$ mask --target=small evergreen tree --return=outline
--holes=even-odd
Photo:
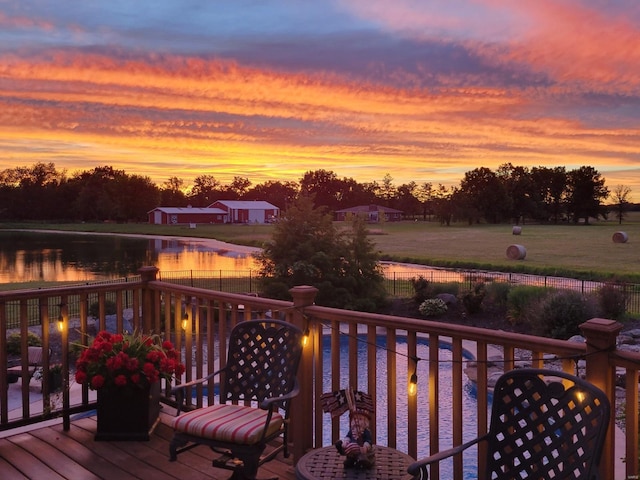
[[[323,208],[314,208],[313,198],[302,196],[293,203],[281,217],[275,227],[271,241],[265,245],[258,257],[263,285],[263,292],[267,297],[285,299],[290,298],[288,290],[297,285],[311,285],[320,289],[315,302],[320,305],[370,311],[375,310],[385,298],[383,277],[373,245],[368,239],[364,222],[356,218],[353,222],[352,235],[340,234],[334,226],[332,216],[325,213]]]

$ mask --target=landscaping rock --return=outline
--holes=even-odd
[[[455,295],[447,293],[441,293],[436,295],[436,298],[440,299],[445,302],[446,306],[452,305],[456,305],[458,301],[457,297]]]

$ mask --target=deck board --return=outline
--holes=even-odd
[[[137,480],[141,479],[166,480],[185,479],[190,480],[225,479],[232,475],[230,471],[212,467],[211,462],[214,455],[207,447],[198,447],[179,455],[176,463],[168,460],[169,444],[172,434],[171,430],[166,424],[168,417],[161,413],[162,422],[157,426],[148,442],[103,441],[95,442],[94,436],[97,425],[94,415],[73,420],[69,431],[65,432],[60,424],[41,427],[0,438],[0,479],[58,479],[79,480],[92,479]],[[259,471],[259,476],[276,476],[283,480],[292,480],[296,477],[290,458],[286,459],[280,454],[276,459],[262,466]]]

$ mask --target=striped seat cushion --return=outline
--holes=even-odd
[[[194,410],[174,418],[172,422],[175,431],[219,441],[248,445],[258,443],[262,436],[268,413],[264,410],[241,405],[221,404]],[[274,411],[266,435],[271,435],[279,430],[283,423],[283,417],[278,413]]]

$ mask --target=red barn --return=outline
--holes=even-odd
[[[224,223],[227,213],[226,211],[216,208],[206,207],[208,208],[180,207],[158,207],[148,212],[149,224],[182,225],[194,225],[196,224]]]
[[[226,214],[225,223],[271,223],[277,219],[279,215],[280,209],[266,201],[246,201],[224,200],[218,200],[208,207],[223,210]]]

